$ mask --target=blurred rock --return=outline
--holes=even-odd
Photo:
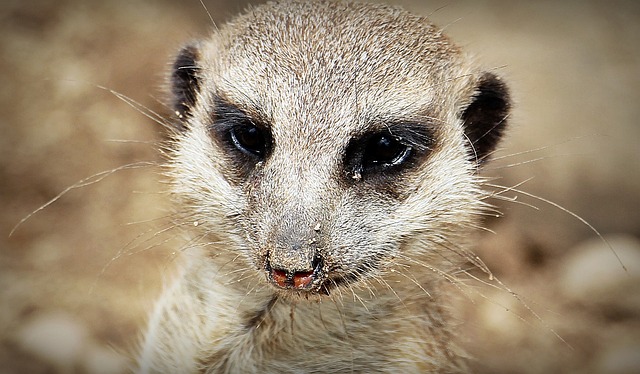
[[[613,249],[614,253],[605,242],[598,238],[592,239],[580,244],[570,251],[571,255],[564,259],[560,269],[559,280],[559,288],[568,299],[588,305],[606,305],[619,309],[640,311],[640,241],[629,234],[604,237]]]
[[[75,365],[79,360],[79,358],[88,339],[88,332],[87,328],[68,315],[60,312],[55,312],[34,317],[31,321],[26,322],[16,333],[16,342],[21,349],[37,358],[50,364],[60,372],[72,372]]]
[[[87,348],[85,353],[82,358],[82,367],[86,373],[97,374],[114,374],[127,372],[128,364],[126,359],[108,347],[99,346],[98,344],[94,344]]]
[[[634,341],[636,342],[621,343],[611,346],[606,349],[599,355],[594,372],[598,373],[617,374],[634,374],[640,371],[640,341]]]
[[[48,312],[34,317],[22,325],[17,331],[14,337],[16,345],[23,351],[34,358],[47,364],[58,373],[78,373],[78,368],[82,368],[81,372],[103,374],[114,374],[126,372],[127,361],[116,353],[98,344],[90,335],[89,329],[79,320],[68,314],[61,312]]]

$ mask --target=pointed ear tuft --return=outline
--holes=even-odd
[[[461,117],[463,121],[464,129],[466,135],[471,143],[471,156],[479,163],[484,162],[495,149],[505,130],[511,105],[508,89],[505,83],[497,76],[491,73],[485,73],[479,80],[471,102],[464,110]]]
[[[176,58],[172,68],[171,77],[171,91],[173,98],[172,104],[178,118],[183,123],[190,114],[195,105],[200,87],[200,79],[198,73],[199,48],[195,45],[189,45],[182,48]]]

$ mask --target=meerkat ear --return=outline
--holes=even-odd
[[[464,109],[461,117],[463,121],[465,134],[471,144],[471,156],[479,163],[485,161],[496,147],[505,130],[511,104],[508,89],[505,83],[497,76],[491,73],[484,73],[479,80],[470,104]]]
[[[173,65],[170,79],[173,109],[180,121],[179,125],[181,128],[187,117],[191,115],[192,109],[195,105],[200,87],[200,82],[198,72],[199,49],[197,45],[194,44],[183,47],[177,56]]]

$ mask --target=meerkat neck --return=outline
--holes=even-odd
[[[189,265],[179,281],[166,291],[152,320],[165,321],[180,320],[180,323],[158,323],[152,339],[156,345],[144,347],[141,363],[141,372],[168,372],[188,369],[196,372],[200,366],[209,368],[207,372],[311,372],[383,372],[400,368],[407,372],[441,371],[443,363],[431,358],[444,356],[451,357],[445,370],[460,371],[464,366],[457,348],[452,343],[447,329],[443,328],[446,320],[435,297],[418,296],[415,290],[374,287],[313,299],[281,296],[270,288],[252,289],[246,284],[232,288],[220,277],[221,269],[202,262]],[[173,365],[168,367],[154,367],[161,362],[146,362],[144,356],[153,357],[158,353],[171,356],[160,363]],[[391,368],[385,363],[403,357],[399,365]],[[172,347],[163,347],[157,342],[173,342]],[[423,341],[434,341],[433,346],[425,347]],[[189,362],[191,357],[200,357],[199,362]],[[311,355],[307,353],[318,350],[323,354]],[[381,341],[391,341],[392,345],[380,344]],[[306,356],[304,362],[295,358]]]

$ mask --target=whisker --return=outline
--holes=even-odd
[[[95,184],[116,173],[123,170],[136,169],[153,166],[158,166],[152,162],[143,161],[128,164],[112,169],[99,172],[92,175],[77,182],[61,191],[60,193],[30,213],[18,222],[9,233],[9,237],[11,237],[19,227],[36,214],[45,209],[60,199],[68,193],[73,190],[81,188]]]
[[[589,228],[592,232],[596,234],[599,238],[607,247],[613,254],[616,258],[622,268],[625,272],[629,272],[627,268],[613,247],[595,227],[579,215],[568,209],[550,200],[544,198],[524,191],[516,188],[509,188],[516,192],[545,203],[554,207],[568,214],[576,219]],[[498,188],[502,188],[500,186],[491,184],[487,185]]]

